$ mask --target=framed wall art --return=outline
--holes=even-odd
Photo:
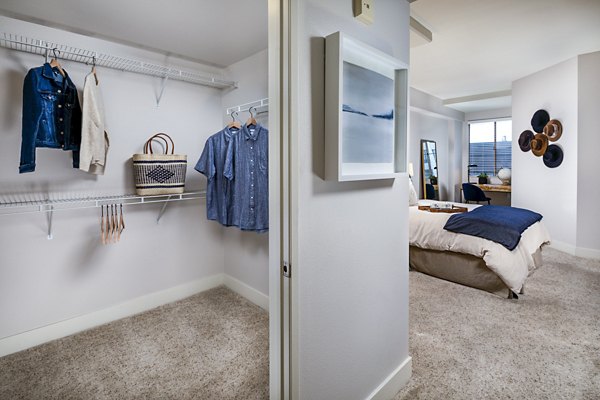
[[[342,181],[351,181],[395,178],[399,173],[406,172],[406,151],[408,96],[408,68],[406,64],[374,48],[349,37],[339,31],[326,37],[325,116],[326,129],[325,158],[326,168],[325,175],[327,180]]]

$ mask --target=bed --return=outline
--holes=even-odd
[[[542,221],[536,222],[530,226],[522,233],[520,241],[512,251],[500,244],[483,238],[448,231],[443,228],[452,214],[419,210],[417,206],[411,206],[409,210],[409,262],[412,269],[433,276],[500,295],[506,295],[510,298],[518,298],[518,294],[523,293],[526,279],[532,272],[542,264],[541,248],[550,242],[550,236]],[[451,203],[456,206],[465,207],[470,210],[480,206],[471,204]]]

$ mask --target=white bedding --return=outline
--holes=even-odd
[[[409,239],[410,245],[426,249],[449,251],[473,255],[482,258],[488,267],[499,276],[506,285],[516,293],[520,291],[526,279],[535,267],[533,255],[540,246],[550,242],[550,236],[542,221],[537,222],[525,230],[517,247],[511,251],[501,245],[490,240],[468,235],[451,232],[443,229],[446,222],[452,214],[446,213],[435,213],[418,210],[418,206],[411,206],[409,212]],[[453,204],[472,209],[479,205],[453,203]]]

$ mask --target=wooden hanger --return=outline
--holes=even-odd
[[[120,241],[121,234],[125,228],[123,213],[123,208],[121,203],[120,206],[120,218],[119,223],[118,236],[117,241]]]
[[[251,125],[257,126],[257,122],[255,118],[254,114],[252,110],[256,111],[256,107],[252,106],[254,107],[250,107],[248,111],[250,115],[250,116],[246,122],[246,126],[250,126]]]
[[[231,121],[227,126],[229,128],[234,128],[241,129],[241,124],[240,122],[236,120],[237,115],[238,115],[237,111],[232,111],[231,115],[232,119],[232,123]]]
[[[66,75],[62,67],[57,58],[56,52],[57,54],[57,50],[55,47],[52,51],[54,56],[51,61],[50,64],[51,67],[56,68],[57,68],[60,74],[64,77],[66,76]]]
[[[103,245],[106,244],[105,239],[105,224],[104,209],[104,205],[102,205],[101,208],[101,242]]]

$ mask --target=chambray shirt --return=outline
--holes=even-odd
[[[232,215],[230,211],[231,201],[231,184],[230,180],[225,178],[224,174],[226,153],[231,141],[232,136],[238,132],[238,129],[227,127],[208,138],[201,156],[196,165],[195,169],[207,177],[206,203],[207,217],[210,220],[215,220],[226,226],[232,225],[231,219]]]
[[[266,232],[268,228],[269,215],[268,210],[268,130],[259,125],[243,126],[241,131],[233,136],[227,151],[225,166],[225,177],[231,181],[232,207],[231,206],[232,218],[231,222],[240,229],[261,232]]]

